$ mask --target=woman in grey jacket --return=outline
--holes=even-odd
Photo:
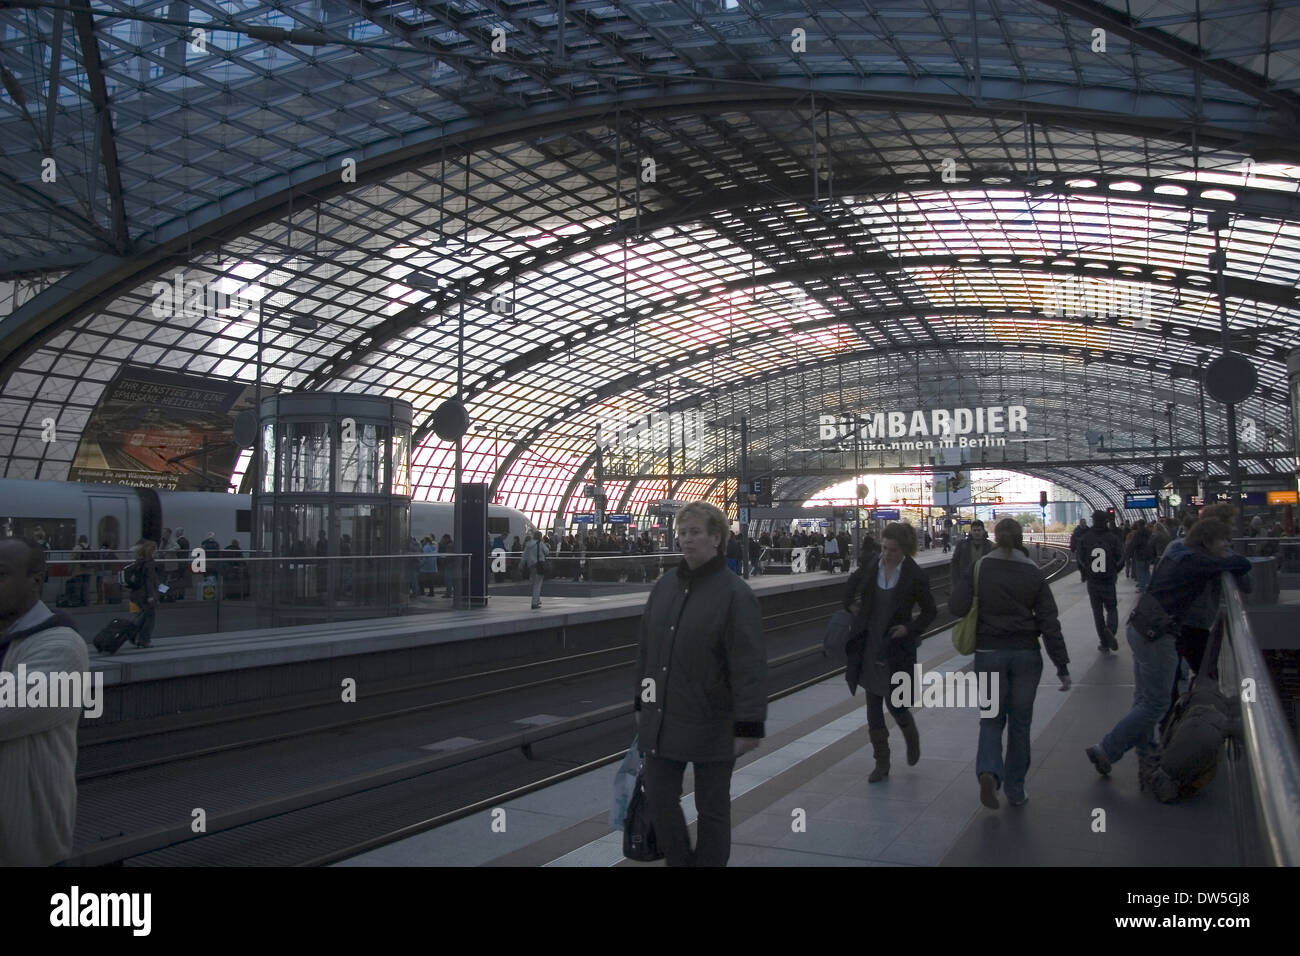
[[[728,527],[725,515],[713,505],[695,501],[680,510],[676,525],[684,558],[674,573],[665,574],[654,586],[641,619],[635,693],[639,747],[644,756],[644,779],[648,815],[669,866],[725,866],[730,850],[730,781],[735,758],[759,745],[766,715],[766,647],[758,601],[744,579],[727,571],[724,557]],[[698,821],[697,846],[692,850],[680,800],[686,763],[693,763]]]
[[[1043,667],[1039,634],[1056,668],[1061,691],[1069,691],[1068,654],[1061,632],[1055,601],[1045,575],[1024,549],[1022,526],[1013,518],[1004,518],[995,525],[995,548],[979,561],[979,615],[974,666],[983,700],[976,767],[982,804],[996,810],[1000,805],[995,791],[1003,788],[1012,807],[1028,802],[1023,783],[1030,765],[1030,734],[1034,701]],[[949,603],[950,611],[961,618],[970,610],[974,597],[972,572],[955,581]],[[1008,728],[1005,758],[1002,743],[1003,727]]]

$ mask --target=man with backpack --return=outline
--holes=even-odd
[[[1093,513],[1093,526],[1077,538],[1076,557],[1088,591],[1099,641],[1099,649],[1104,653],[1119,649],[1117,638],[1118,622],[1116,580],[1123,566],[1122,547],[1117,535],[1109,529],[1109,515],[1106,511],[1098,510]]]
[[[1212,518],[1199,520],[1185,538],[1185,548],[1166,556],[1129,618],[1126,635],[1135,661],[1135,690],[1132,708],[1097,745],[1085,749],[1086,755],[1100,774],[1109,775],[1113,764],[1132,748],[1138,750],[1140,787],[1145,788],[1160,765],[1160,752],[1152,734],[1169,705],[1169,693],[1178,665],[1177,638],[1185,617],[1209,583],[1225,571],[1235,575],[1243,589],[1249,589],[1250,564],[1245,558],[1228,552],[1232,530],[1224,523]]]

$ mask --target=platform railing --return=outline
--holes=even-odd
[[[1235,553],[1248,557],[1274,557],[1278,563],[1278,571],[1284,573],[1293,573],[1300,572],[1300,537],[1296,537],[1260,535],[1261,536],[1232,538],[1232,548]]]
[[[1227,769],[1230,776],[1234,823],[1242,865],[1300,866],[1300,753],[1247,616],[1245,604],[1232,575],[1224,573],[1222,581],[1223,602],[1216,626],[1224,629],[1218,668],[1220,691],[1230,700],[1243,698],[1243,681],[1253,681],[1253,700],[1240,702],[1241,735],[1227,746]]]

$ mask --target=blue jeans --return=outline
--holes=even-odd
[[[1150,642],[1130,626],[1127,630],[1127,638],[1134,657],[1135,694],[1132,708],[1101,741],[1101,748],[1111,762],[1118,761],[1127,751],[1136,747],[1140,754],[1155,753],[1154,728],[1168,709],[1170,691],[1178,665],[1175,637],[1171,635]]]
[[[1023,797],[1025,778],[1030,765],[1030,743],[1033,706],[1043,667],[1041,650],[1037,649],[976,650],[974,670],[992,698],[996,689],[998,709],[996,717],[981,717],[976,767],[976,775],[992,773],[1009,798]],[[1003,755],[1002,738],[1004,725],[1008,729],[1005,759]]]
[[[1146,590],[1149,584],[1150,579],[1151,561],[1143,559],[1134,559],[1136,583],[1138,591],[1141,592]]]

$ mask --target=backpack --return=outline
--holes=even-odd
[[[133,591],[143,588],[145,583],[145,574],[140,562],[136,561],[125,568],[122,573],[122,579],[124,586]]]
[[[1177,702],[1161,740],[1158,767],[1152,771],[1149,782],[1154,795],[1162,802],[1167,803],[1191,797],[1205,787],[1215,776],[1225,739],[1239,735],[1241,722],[1235,702],[1226,698],[1208,678],[1201,680],[1217,658],[1222,633],[1216,628],[1208,644],[1201,664],[1191,685]]]

